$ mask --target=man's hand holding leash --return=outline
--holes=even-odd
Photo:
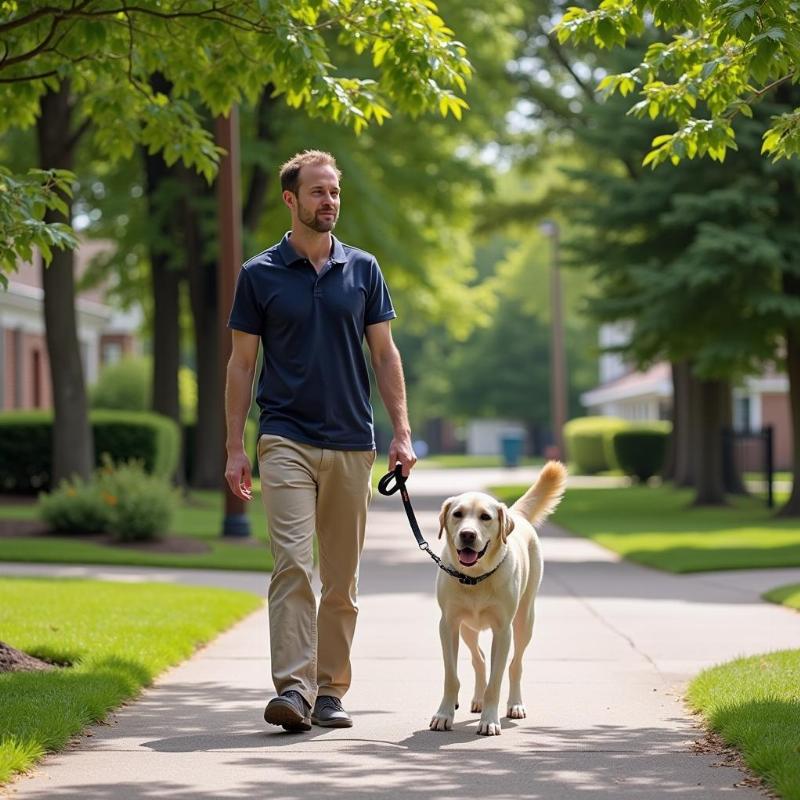
[[[417,460],[411,441],[410,435],[393,438],[390,444],[388,458],[388,471],[393,472],[396,464],[401,464],[403,477],[408,477]]]

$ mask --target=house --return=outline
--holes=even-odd
[[[16,271],[10,275],[7,291],[0,290],[0,410],[49,408],[53,405],[44,321],[40,255],[36,253],[32,262],[21,263]],[[114,309],[104,301],[103,290],[97,288],[80,293],[76,303],[77,327],[85,378],[88,386],[96,381],[102,365],[119,360],[122,356],[138,352],[139,346],[136,333],[141,323],[140,311],[122,313]],[[83,274],[94,256],[113,247],[109,241],[84,240],[76,251],[76,277]]]
[[[623,324],[601,326],[599,340],[603,353],[599,360],[600,385],[582,394],[581,401],[589,415],[615,416],[634,421],[671,419],[673,390],[670,364],[661,361],[642,372],[634,370],[619,354],[606,349],[625,344],[630,328]],[[731,397],[734,429],[738,431],[758,431],[767,426],[773,427],[774,459],[776,469],[790,469],[792,462],[792,443],[788,377],[769,369],[762,375],[749,377],[733,389]]]

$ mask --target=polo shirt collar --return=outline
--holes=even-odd
[[[279,245],[279,251],[282,259],[285,265],[290,266],[295,262],[303,260],[303,257],[299,255],[292,245],[289,231],[284,236]],[[346,263],[347,257],[343,245],[336,237],[332,235],[333,244],[330,259],[333,263]]]

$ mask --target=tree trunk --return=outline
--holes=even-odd
[[[175,480],[178,485],[185,486],[183,433],[180,409],[179,382],[180,356],[180,288],[186,274],[182,264],[175,263],[175,259],[170,257],[170,248],[166,243],[179,241],[180,237],[175,223],[174,200],[169,193],[169,184],[176,181],[175,170],[166,164],[161,153],[150,154],[143,146],[142,153],[145,169],[147,202],[152,234],[150,241],[151,283],[153,302],[153,339],[152,410],[171,419],[180,427],[181,435]],[[168,96],[173,86],[161,73],[154,73],[149,81],[155,90]]]
[[[674,453],[673,470],[671,478],[677,487],[689,487],[694,485],[695,462],[693,440],[693,424],[694,402],[697,392],[697,381],[692,374],[690,361],[672,363],[673,387],[673,431],[672,436]]]
[[[220,484],[220,465],[224,463],[224,445],[225,421],[221,387],[224,379],[220,362],[219,314],[229,314],[229,309],[220,309],[217,288],[217,263],[208,255],[214,250],[207,241],[202,216],[202,206],[206,202],[216,209],[216,188],[210,187],[193,172],[181,169],[181,178],[184,182],[183,228],[186,238],[186,254],[196,353],[198,396],[197,422],[195,433],[192,485],[198,488],[218,489]],[[265,208],[269,177],[262,164],[256,163],[252,171],[243,212],[244,227],[253,235]],[[273,127],[276,100],[271,96],[275,88],[270,84],[263,91],[256,110],[256,139],[260,142],[274,142],[276,137]]]
[[[786,333],[786,365],[789,383],[789,393],[792,446],[792,488],[790,496],[786,503],[779,511],[779,516],[800,516],[800,324],[789,327]],[[784,274],[784,292],[800,298],[800,281],[797,277]]]
[[[786,366],[789,384],[790,422],[792,441],[792,489],[788,502],[778,511],[779,516],[793,517],[800,516],[800,323],[790,320],[786,332]],[[779,178],[778,189],[779,214],[784,223],[797,225],[798,213],[798,180],[792,175]],[[787,296],[796,299],[800,298],[800,275],[784,267],[782,278],[783,293]],[[797,87],[782,85],[776,89],[776,97],[782,102],[792,102],[797,100]],[[788,248],[787,259],[797,265],[798,256],[795,248]]]
[[[169,417],[179,423],[180,413],[178,372],[180,364],[180,345],[179,302],[182,271],[170,263],[170,256],[161,243],[172,239],[175,231],[172,215],[164,211],[163,192],[159,197],[159,192],[170,178],[170,171],[160,154],[151,155],[143,150],[145,166],[148,212],[154,231],[153,239],[150,245],[151,283],[153,294],[153,368],[152,407],[154,411]]]
[[[222,380],[219,345],[219,310],[217,287],[217,265],[209,256],[210,248],[204,237],[200,204],[193,201],[206,199],[215,204],[215,189],[206,185],[197,175],[183,169],[182,176],[186,186],[183,209],[183,225],[186,237],[186,253],[196,352],[198,397],[197,421],[195,439],[192,485],[198,488],[218,489],[221,481],[221,466],[224,462],[224,409],[222,405]]]
[[[735,439],[731,438],[727,440],[730,446],[723,447],[723,484],[726,494],[747,495],[748,493],[744,483],[740,465],[736,457]],[[733,435],[733,415],[732,394],[729,390],[721,399],[722,404],[720,409],[722,430]]]
[[[730,396],[730,387],[728,382],[719,380],[698,380],[696,396],[693,405],[693,451],[696,462],[694,487],[696,492],[693,505],[700,506],[712,505],[717,506],[726,504],[723,478],[721,437],[723,417],[722,412],[723,404]]]
[[[42,268],[42,284],[44,292],[44,314],[49,366],[53,395],[54,414],[53,429],[52,486],[61,480],[75,475],[88,480],[95,465],[93,436],[88,416],[88,403],[78,334],[75,305],[74,251],[55,249],[50,266]],[[72,131],[72,112],[68,82],[63,82],[57,91],[49,90],[41,99],[41,113],[37,121],[37,132],[40,166],[45,169],[57,168],[72,170],[74,158],[75,137]],[[44,217],[47,222],[71,223],[71,205],[65,196],[68,208],[67,215],[49,209]]]

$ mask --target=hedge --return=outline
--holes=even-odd
[[[629,428],[615,432],[611,438],[615,457],[622,471],[644,483],[651,477],[661,472],[666,459],[669,426],[656,427],[652,425],[633,425]]]
[[[629,426],[629,421],[615,417],[591,416],[575,418],[566,423],[563,430],[569,459],[575,471],[582,474],[590,474],[619,468],[616,460],[607,446],[607,441],[612,434]]]
[[[142,460],[145,471],[170,480],[176,469],[179,450],[179,429],[171,419],[152,413],[142,412],[94,410],[89,415],[94,435],[96,464],[100,465],[103,453],[108,453],[115,463],[124,462],[134,459]],[[50,411],[24,411],[0,413],[0,492],[27,493],[51,489],[52,424],[54,419]]]

